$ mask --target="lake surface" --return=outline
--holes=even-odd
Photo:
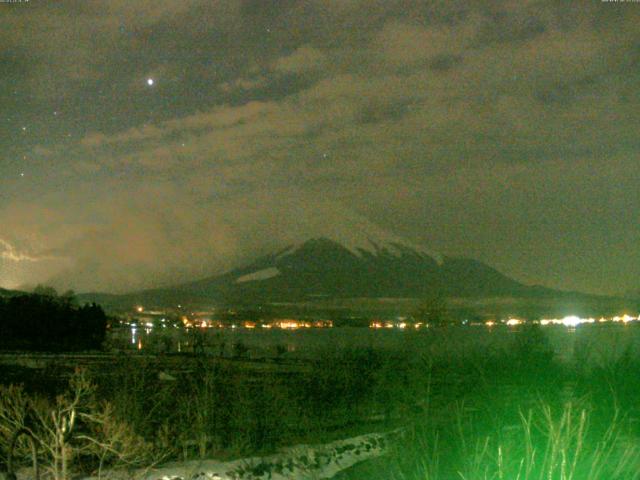
[[[370,348],[381,351],[402,352],[411,355],[447,356],[458,357],[471,354],[511,348],[523,331],[523,327],[510,327],[499,325],[494,327],[478,326],[458,326],[435,329],[378,329],[348,327],[328,328],[302,328],[297,330],[228,328],[190,329],[163,328],[147,329],[120,328],[111,332],[108,342],[112,350],[138,350],[148,353],[202,352],[213,355],[232,356],[244,356],[250,358],[282,358],[297,359],[314,358],[341,350]],[[544,339],[560,361],[600,364],[619,358],[626,353],[640,354],[640,323],[633,322],[626,324],[587,324],[572,328],[559,325],[539,327]]]

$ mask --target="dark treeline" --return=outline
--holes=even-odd
[[[107,323],[107,318],[102,308],[95,304],[78,306],[72,292],[59,296],[51,289],[38,289],[33,293],[4,298],[0,297],[0,349],[22,349],[48,351],[99,349],[105,338]]]

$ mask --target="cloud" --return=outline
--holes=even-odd
[[[166,30],[174,35],[198,35],[178,22],[191,20],[203,11],[211,29],[224,28],[238,18],[239,1],[214,2],[160,0],[131,2],[116,0],[107,3],[93,0],[72,0],[63,6],[36,2],[7,10],[0,19],[0,51],[12,52],[13,67],[0,75],[13,76],[22,90],[27,90],[34,99],[45,102],[51,100],[76,102],[89,92],[118,84],[125,92],[137,90],[136,78],[150,72],[164,72],[169,77],[178,71],[168,67],[162,59],[167,50],[166,40],[153,32]],[[130,77],[122,79],[123,73]]]
[[[396,67],[425,65],[430,63],[435,70],[447,70],[461,61],[464,55],[473,45],[479,26],[474,22],[467,22],[460,24],[449,25],[423,26],[392,21],[386,24],[376,39],[376,46],[381,53],[384,62]]]
[[[17,251],[15,247],[8,242],[0,238],[0,258],[14,262],[36,262],[41,260],[44,258],[39,258],[36,256],[29,255],[25,253]]]
[[[93,12],[94,14],[112,19],[117,19],[122,23],[131,26],[139,27],[154,24],[161,20],[174,17],[194,8],[203,3],[201,0],[186,0],[178,2],[171,0],[138,0],[135,2],[130,2],[126,0],[114,0],[106,3],[99,0],[83,0],[81,8],[85,12]]]
[[[274,71],[285,74],[301,74],[318,70],[326,66],[328,60],[326,55],[318,49],[308,46],[301,46],[289,55],[278,58],[274,65]]]
[[[259,76],[254,78],[240,78],[235,80],[231,82],[223,82],[219,87],[221,91],[228,94],[231,93],[243,92],[262,88],[267,87],[268,81],[264,76]]]
[[[19,288],[28,284],[32,284],[41,283],[51,275],[52,270],[55,271],[66,264],[66,259],[57,256],[45,251],[34,251],[24,248],[18,248],[15,244],[4,238],[0,238],[0,276],[2,288]]]
[[[608,223],[610,218],[635,206],[618,198],[615,185],[626,181],[637,158],[638,106],[638,9],[623,9],[607,4],[576,7],[554,2],[389,2],[293,2],[264,4],[258,12],[235,2],[160,2],[152,13],[153,2],[78,8],[75,31],[60,14],[43,7],[32,11],[51,31],[46,40],[19,14],[5,20],[11,28],[25,27],[26,46],[9,45],[23,61],[41,44],[41,54],[32,58],[30,74],[49,69],[66,88],[56,91],[43,75],[38,91],[47,96],[80,91],[78,111],[88,116],[81,141],[40,146],[48,160],[37,165],[46,179],[32,188],[37,198],[55,212],[55,223],[38,214],[25,230],[14,220],[16,238],[48,238],[55,254],[74,261],[54,271],[57,283],[72,279],[85,288],[113,288],[161,284],[221,270],[248,255],[308,230],[315,235],[322,228],[348,229],[360,215],[414,239],[434,244],[437,250],[485,258],[513,274],[539,281],[545,273],[535,265],[541,264],[543,238],[527,231],[538,224],[548,237],[558,230],[572,240],[552,241],[560,254],[548,256],[556,262],[570,249],[590,242],[589,222],[622,234],[622,225]],[[575,175],[607,169],[618,166],[605,181],[588,182]],[[603,281],[585,275],[575,284],[601,290]],[[583,220],[575,236],[562,228],[578,214]],[[147,89],[143,81],[152,72],[160,77],[154,89]],[[554,285],[571,284],[570,274],[557,274]],[[535,252],[535,261],[509,254],[513,251]],[[603,196],[586,196],[580,187],[597,189]],[[633,271],[623,265],[625,282],[631,281]],[[574,258],[571,270],[584,268],[580,260]],[[77,43],[63,59],[66,44]]]

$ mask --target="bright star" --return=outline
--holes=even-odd
[[[153,78],[149,78],[147,79],[147,83],[149,86],[153,86],[154,84],[154,80]]]

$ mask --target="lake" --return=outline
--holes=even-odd
[[[377,329],[348,327],[326,328],[304,328],[293,330],[275,329],[215,328],[202,329],[160,328],[117,328],[110,333],[108,344],[110,349],[127,351],[138,350],[148,353],[189,353],[198,352],[215,355],[230,356],[244,356],[248,358],[275,358],[301,359],[317,358],[332,351],[369,348],[381,351],[402,352],[411,355],[445,356],[458,357],[484,351],[508,349],[523,331],[523,326],[512,327],[497,325],[492,327],[480,326],[456,326],[418,330],[408,329]],[[540,326],[540,330],[559,361],[599,364],[616,359],[626,353],[638,353],[640,349],[640,322],[629,323],[583,324],[574,328],[558,325]]]

